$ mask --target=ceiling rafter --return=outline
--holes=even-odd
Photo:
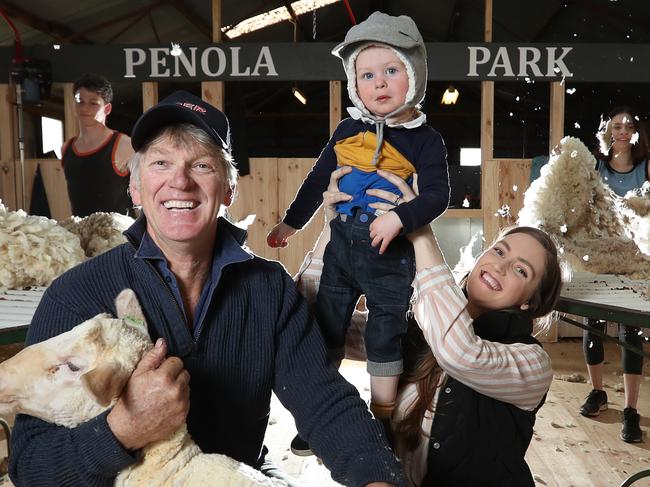
[[[180,13],[195,27],[210,40],[212,40],[212,30],[211,25],[203,21],[200,17],[190,10],[183,0],[172,0],[171,5]],[[224,33],[221,35],[225,37]]]
[[[131,22],[130,22],[116,33],[111,36],[106,42],[108,45],[114,41],[125,33],[138,23],[146,16],[150,14],[150,12],[143,12],[138,16],[134,17]],[[154,31],[155,34],[155,28]]]
[[[70,35],[75,35],[77,43],[93,43],[83,35],[76,35],[74,30],[63,24],[57,22],[45,20],[10,2],[4,1],[0,1],[0,5],[11,18],[27,26],[45,34],[51,37],[58,42],[64,42]]]
[[[148,5],[125,14],[106,20],[88,28],[78,32],[70,36],[65,37],[64,41],[73,42],[78,38],[87,34],[101,30],[121,22],[150,12],[160,7],[161,6],[170,2],[170,0],[158,0]]]

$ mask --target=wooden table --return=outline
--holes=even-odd
[[[0,294],[0,345],[4,345],[22,342],[25,340],[26,333],[35,311],[46,288],[44,287],[33,287],[29,288],[16,290],[8,290]]]
[[[650,284],[650,280],[633,280],[623,276],[607,274],[596,274],[584,272],[574,272],[571,282],[565,283],[556,310],[590,318],[610,321],[643,328],[650,328],[650,301],[647,296]],[[650,358],[649,354],[621,342],[617,339],[562,315],[561,320],[592,332],[602,337],[616,342],[623,347]],[[634,473],[622,483],[620,487],[627,487],[639,480],[650,476],[650,469]]]
[[[650,328],[650,300],[646,295],[650,286],[650,280],[633,280],[624,276],[608,274],[596,274],[584,272],[574,272],[570,282],[564,284],[556,310],[590,318],[605,320],[646,328]]]

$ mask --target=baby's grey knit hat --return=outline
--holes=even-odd
[[[406,65],[409,78],[409,89],[406,96],[405,106],[414,107],[421,103],[425,96],[427,76],[426,49],[423,39],[414,21],[409,17],[404,15],[396,17],[380,12],[374,12],[364,21],[352,27],[347,33],[344,41],[338,45],[332,50],[332,54],[342,59],[343,64],[348,80],[348,93],[355,106],[367,115],[368,111],[363,105],[358,96],[356,85],[355,66],[356,58],[362,49],[376,43],[386,45],[394,49],[401,61]]]

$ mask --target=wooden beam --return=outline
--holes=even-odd
[[[130,22],[116,33],[109,38],[105,43],[110,44],[121,36],[141,21],[145,16],[150,15],[150,12],[144,12],[138,16],[134,17]],[[155,25],[153,25],[153,21],[151,21],[153,30],[156,37],[159,43],[160,42],[158,38],[157,33],[155,29]]]
[[[224,90],[225,92],[224,82],[220,81],[201,82],[201,98],[216,107],[225,112]],[[221,0],[212,0],[212,41],[215,43],[220,43],[222,38],[221,31]]]
[[[341,120],[342,109],[341,90],[342,82],[337,80],[335,81],[329,81],[329,120],[330,136],[331,136]]]
[[[76,41],[82,43],[90,43],[90,41],[82,35],[77,34],[74,30],[60,23],[45,20],[22,8],[10,2],[2,1],[0,5],[4,10],[8,16],[31,28],[50,36],[57,41],[62,42],[67,38],[74,35]]]
[[[483,81],[481,84],[481,131],[480,136],[481,158],[481,207],[483,210],[483,218],[484,238],[489,242],[488,234],[492,231],[489,221],[492,217],[488,210],[492,204],[492,199],[496,190],[491,179],[486,176],[486,162],[493,159],[494,109],[494,81]],[[493,7],[492,0],[484,0],[485,7],[484,30],[484,42],[492,42]]]
[[[158,87],[158,82],[143,82],[142,85],[143,112],[147,110],[157,104],[159,100]]]
[[[550,105],[549,128],[549,155],[555,146],[557,146],[564,135],[564,123],[565,97],[564,82],[550,82]]]
[[[66,141],[78,134],[77,122],[74,110],[74,102],[73,83],[64,83],[63,85],[64,103],[63,101],[64,109],[64,137]]]
[[[177,10],[200,32],[208,39],[213,39],[214,42],[211,26],[189,9],[183,0],[173,0],[172,4],[176,10]],[[220,10],[218,16],[219,19],[218,24],[221,26]],[[216,18],[213,10],[213,19]]]
[[[14,115],[15,113],[13,102],[14,97],[13,92],[14,86],[7,84],[0,84],[0,118],[3,122],[0,126],[0,198],[7,208],[14,210],[17,209],[16,191],[15,182],[15,170],[16,138],[14,137],[15,129]]]
[[[492,42],[493,24],[493,0],[485,0],[485,5],[484,28],[484,42]]]
[[[487,177],[486,163],[493,159],[493,137],[494,115],[494,82],[490,81],[483,81],[481,84],[481,131],[480,136],[481,158],[481,207],[484,213],[484,236],[489,243],[488,235],[490,228],[489,220],[493,217],[489,209],[492,205],[492,199],[497,189],[494,185],[494,180]]]
[[[201,98],[205,101],[209,103],[219,109],[223,112],[225,110],[224,103],[224,82],[220,81],[212,81],[208,82],[201,82]]]
[[[212,38],[212,42],[217,43],[222,42],[222,33],[221,31],[222,23],[221,0],[212,0]]]
[[[14,97],[13,91],[15,91],[14,85],[4,84],[0,84],[0,118],[3,122],[0,126],[0,160],[5,161],[13,161],[15,158],[15,153],[14,120],[14,107],[13,103]]]
[[[158,1],[127,13],[104,21],[71,35],[65,37],[64,41],[72,42],[87,34],[95,32],[114,25],[128,19],[145,14],[155,9],[168,2],[168,0],[158,0]]]

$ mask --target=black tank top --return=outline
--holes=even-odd
[[[133,205],[127,192],[129,181],[128,169],[121,173],[115,165],[114,158],[121,132],[113,131],[111,137],[98,148],[92,151],[83,153],[76,151],[74,147],[75,137],[68,142],[62,155],[62,162],[72,208],[73,215],[83,217],[95,212],[116,212],[126,214]]]

